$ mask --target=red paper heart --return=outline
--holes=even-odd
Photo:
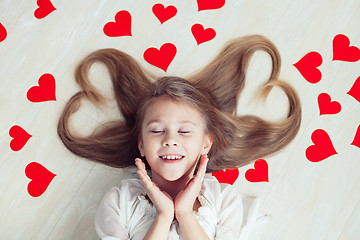
[[[9,130],[9,134],[13,139],[10,143],[10,148],[14,151],[18,151],[22,149],[30,138],[33,136],[29,134],[24,130],[24,129],[17,125],[14,126],[10,128],[12,129]]]
[[[37,0],[37,5],[40,7],[35,10],[34,15],[37,19],[41,19],[45,17],[55,10],[57,9],[53,6],[53,5],[50,0]]]
[[[5,40],[7,36],[7,32],[4,26],[0,23],[0,42],[4,41]]]
[[[327,132],[321,129],[317,129],[312,133],[311,138],[314,145],[309,146],[306,150],[306,156],[309,161],[314,162],[319,162],[333,155],[337,154],[337,153]]]
[[[210,28],[204,29],[204,27],[200,24],[194,24],[191,29],[193,35],[198,45],[200,45],[200,44],[208,41],[213,39],[216,35],[216,33],[214,29]]]
[[[354,138],[353,142],[350,144],[356,146],[360,148],[360,124],[357,129],[357,131]]]
[[[152,9],[152,10],[154,14],[159,20],[161,23],[161,24],[170,19],[176,15],[177,11],[176,7],[172,6],[169,6],[165,8],[162,4],[155,4]]]
[[[34,162],[28,164],[25,170],[25,174],[29,179],[33,179],[29,183],[27,189],[29,194],[33,197],[38,197],[42,195],[46,190],[48,187],[50,183],[56,175],[51,172],[41,165],[41,164]]]
[[[356,81],[354,83],[352,87],[347,94],[348,94],[353,97],[358,101],[360,102],[360,77],[358,77]]]
[[[29,89],[27,93],[27,97],[29,101],[34,102],[52,101],[56,101],[55,91],[56,86],[55,79],[52,75],[47,73],[48,74],[44,74],[39,78],[38,82],[39,86],[35,86]]]
[[[340,112],[341,110],[341,105],[339,102],[335,101],[331,101],[331,97],[326,93],[323,93],[318,96],[318,103],[319,107],[320,115],[327,114],[336,114]]]
[[[206,10],[217,9],[218,9],[224,6],[225,2],[225,0],[197,0],[198,6],[198,11]]]
[[[350,41],[347,36],[340,34],[339,34],[334,37],[333,42],[333,61],[337,60],[341,61],[354,62],[358,61],[360,58],[360,49],[354,46],[350,46]]]
[[[301,59],[296,63],[294,65],[299,71],[304,78],[309,82],[312,83],[316,83],[320,81],[322,76],[321,71],[316,67],[318,67],[322,64],[323,60],[321,55],[317,52],[311,52],[307,54]]]
[[[131,29],[131,14],[127,11],[123,10],[118,12],[115,17],[115,22],[109,22],[104,26],[103,31],[107,36],[111,37],[128,36],[132,36]]]
[[[168,67],[174,58],[176,54],[177,50],[175,45],[171,43],[167,43],[163,45],[162,45],[160,49],[152,48],[147,49],[144,53],[144,59],[149,63],[164,70],[166,72]]]
[[[254,169],[248,169],[245,174],[245,178],[250,182],[269,182],[268,175],[268,165],[265,159],[260,159],[254,162]]]
[[[239,175],[239,169],[226,169],[225,171],[221,170],[222,171],[213,172],[212,175],[213,176],[221,183],[227,183],[232,185],[237,179]]]

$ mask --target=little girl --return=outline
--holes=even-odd
[[[229,43],[212,62],[201,71],[185,79],[174,77],[164,77],[158,80],[150,80],[151,76],[139,67],[136,61],[125,53],[112,49],[107,49],[96,51],[83,60],[76,71],[76,80],[83,89],[70,99],[59,121],[58,130],[59,135],[66,147],[77,155],[114,167],[130,167],[135,165],[140,179],[128,179],[121,182],[119,186],[111,189],[104,197],[97,211],[95,223],[96,231],[101,239],[234,239],[247,239],[257,218],[257,208],[243,209],[242,198],[230,184],[220,184],[213,176],[204,174],[227,168],[237,168],[282,149],[295,137],[300,125],[301,111],[297,95],[290,85],[277,79],[280,67],[280,56],[274,45],[267,39],[261,36],[246,36]],[[254,116],[238,116],[236,112],[238,99],[244,84],[246,67],[253,53],[259,49],[267,51],[272,58],[273,66],[270,78],[263,88],[261,93],[265,98],[273,86],[278,86],[284,90],[288,97],[290,105],[288,118],[281,123],[271,123]],[[116,100],[125,121],[108,122],[87,138],[71,135],[68,126],[68,118],[78,109],[81,97],[86,97],[98,106],[105,100],[89,82],[87,74],[92,64],[98,61],[104,63],[108,68],[113,82]],[[247,218],[243,220],[243,212],[248,211]]]

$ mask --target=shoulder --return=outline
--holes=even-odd
[[[239,204],[237,205],[242,205],[242,199],[240,194],[235,188],[235,187],[229,184],[223,183],[219,183],[217,179],[213,176],[210,174],[206,174],[204,178],[204,180],[202,188],[200,194],[204,196],[210,203],[211,204],[219,210],[225,203],[233,202]]]
[[[133,225],[132,226],[131,216],[134,216],[134,213],[137,208],[136,207],[137,197],[144,191],[141,184],[140,180],[136,179],[128,179],[122,181],[119,186],[111,188],[104,196],[102,200],[97,209],[95,219],[95,227],[96,231],[101,238],[105,238],[109,236],[115,236],[119,239],[129,239],[128,234]]]
[[[111,203],[116,204],[119,208],[123,208],[127,206],[123,206],[126,205],[130,204],[133,202],[138,198],[138,196],[145,193],[145,190],[139,179],[138,179],[132,178],[134,179],[128,179],[122,180],[118,186],[114,187],[111,188],[104,196],[102,202],[105,203]]]
[[[249,239],[250,233],[255,232],[262,231],[262,227],[265,225],[267,218],[260,215],[259,211],[260,203],[260,199],[243,195],[232,185],[218,182],[216,178],[210,175],[205,177],[202,189],[203,193],[213,210],[216,211],[216,216],[213,215],[216,220],[216,239]],[[207,218],[209,222],[209,218]]]
[[[201,190],[202,192],[210,194],[214,196],[229,196],[240,197],[240,196],[239,192],[235,189],[235,187],[229,184],[223,183],[219,183],[217,179],[213,176],[208,174],[205,174],[203,185]]]
[[[145,189],[144,189],[143,185],[139,179],[131,178],[132,179],[128,179],[122,180],[118,187],[120,193],[125,192],[125,196],[126,195],[130,197],[136,197],[141,194],[145,193]]]

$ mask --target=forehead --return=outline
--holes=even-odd
[[[167,96],[161,96],[151,100],[149,104],[146,109],[144,118],[143,125],[144,126],[151,122],[169,122],[188,123],[192,123],[198,126],[204,126],[205,122],[200,112],[195,107],[188,103],[183,101],[175,101]]]

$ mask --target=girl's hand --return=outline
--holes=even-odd
[[[176,216],[180,216],[193,213],[193,208],[196,198],[197,198],[201,188],[205,174],[208,161],[208,159],[207,155],[202,155],[200,161],[200,165],[198,170],[195,176],[188,181],[186,188],[178,193],[175,199],[175,214]]]
[[[136,157],[135,162],[135,163],[138,168],[137,173],[139,175],[140,179],[142,182],[147,194],[154,205],[156,209],[157,213],[158,216],[162,216],[167,218],[171,221],[173,220],[174,216],[174,205],[173,201],[171,197],[167,192],[163,191],[152,181],[148,175],[144,164],[141,159],[137,158]]]

